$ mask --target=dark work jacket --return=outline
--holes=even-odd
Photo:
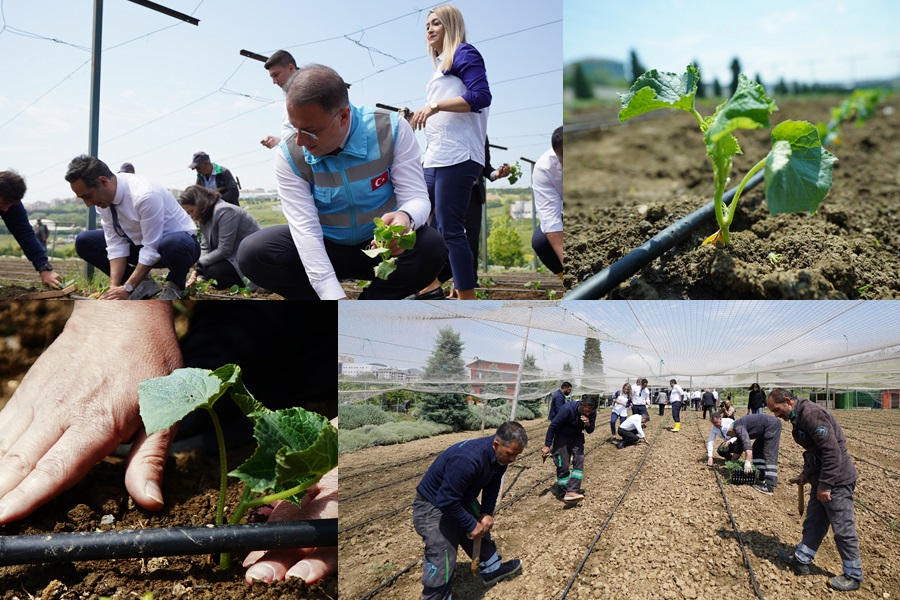
[[[846,448],[846,440],[842,430],[829,411],[815,403],[805,399],[797,399],[790,419],[793,426],[792,434],[793,440],[804,448],[804,465],[803,472],[813,487],[818,486],[820,491],[830,490],[835,486],[852,484],[857,480],[858,474]]]
[[[552,422],[560,407],[567,403],[568,399],[560,388],[551,395],[548,418]]]
[[[236,180],[228,169],[214,163],[212,163],[217,188],[223,200],[228,203],[238,206],[239,190]],[[198,171],[197,175],[196,184],[205,187],[205,179]]]
[[[22,202],[16,202],[5,212],[0,211],[0,215],[6,227],[19,245],[27,258],[31,261],[36,270],[48,263],[48,259],[44,248],[38,239],[28,220],[27,212]]]
[[[716,400],[715,402],[715,397],[713,393],[709,391],[702,393],[702,406],[715,406]]]
[[[765,407],[766,402],[764,393],[761,388],[759,391],[751,391],[749,395],[748,403],[748,407],[750,411],[754,411],[759,409]]]
[[[477,497],[481,494],[481,513],[493,515],[500,488],[501,480],[507,468],[498,463],[492,446],[495,435],[460,442],[443,451],[432,464],[418,485],[417,490],[427,501],[452,518],[461,530],[467,533],[475,529],[477,520],[471,515],[474,513],[473,504],[477,505]]]
[[[771,435],[780,435],[782,427],[780,421],[772,415],[766,414],[749,414],[735,420],[732,426],[739,441],[742,447],[742,452],[752,448],[751,440],[759,439],[765,437],[767,433]]]
[[[552,447],[554,439],[560,440],[584,442],[584,432],[589,434],[594,431],[596,416],[596,410],[589,418],[589,423],[586,427],[581,420],[580,406],[583,405],[581,401],[566,403],[560,407],[548,429],[545,440],[545,445]]]

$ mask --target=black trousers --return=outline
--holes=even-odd
[[[380,258],[370,258],[362,252],[369,247],[368,241],[351,247],[324,240],[325,248],[338,279],[354,279],[372,281],[360,295],[360,299],[402,299],[423,289],[433,281],[447,261],[447,246],[439,232],[427,224],[416,230],[416,247],[401,254],[397,260],[397,268],[386,281],[374,277],[374,267],[380,262]],[[318,296],[309,281],[287,224],[265,228],[244,239],[239,248],[239,263],[241,271],[252,281],[264,289],[277,293],[289,300],[317,300]]]
[[[549,270],[555,274],[560,274],[563,270],[563,266],[546,236],[538,226],[533,232],[532,243],[532,247],[540,260]]]
[[[618,429],[618,435],[622,438],[624,446],[631,446],[637,444],[639,438],[634,430],[624,429],[621,425]]]

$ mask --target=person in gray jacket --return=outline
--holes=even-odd
[[[195,222],[199,223],[201,235],[201,255],[188,282],[189,286],[198,276],[208,280],[215,280],[214,287],[221,289],[229,288],[235,285],[244,286],[244,277],[238,265],[237,252],[242,240],[248,236],[260,230],[260,226],[253,216],[244,209],[224,201],[219,193],[199,185],[191,185],[179,196],[178,201]],[[251,289],[257,287],[251,284]]]

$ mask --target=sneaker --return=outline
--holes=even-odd
[[[860,588],[861,582],[844,574],[828,579],[829,586],[839,591],[852,591]]]
[[[510,561],[503,562],[498,569],[490,573],[481,576],[485,586],[491,586],[504,580],[510,578],[521,571],[522,563],[518,558]]]
[[[774,487],[767,485],[763,483],[757,483],[753,485],[753,489],[762,493],[770,496],[774,494]]]
[[[562,499],[566,502],[576,502],[584,499],[584,496],[582,494],[574,492],[567,492]]]
[[[156,281],[150,277],[146,277],[137,287],[136,286],[129,296],[129,300],[140,300],[152,298],[154,296],[162,290],[161,286]]]
[[[810,565],[799,562],[793,552],[789,552],[781,549],[778,553],[778,559],[790,567],[797,575],[809,575],[810,571]]]
[[[623,449],[624,447],[624,442],[623,440],[619,440],[616,444],[617,449]]]
[[[182,299],[183,290],[179,289],[178,287],[171,283],[167,283],[162,293],[155,299],[162,300],[169,300],[169,301]]]

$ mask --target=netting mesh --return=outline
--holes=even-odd
[[[484,398],[513,397],[519,379],[519,399],[538,398],[557,389],[564,379],[573,382],[576,394],[593,393],[607,395],[638,376],[647,377],[651,386],[668,388],[668,380],[674,378],[684,387],[747,388],[754,380],[764,387],[823,388],[872,392],[900,389],[900,302],[831,301],[663,301],[443,302],[340,303],[339,350],[345,366],[340,401],[360,400],[394,389],[455,391]],[[440,329],[450,327],[463,341],[462,360],[469,366],[465,376],[448,379],[422,377]],[[583,359],[586,338],[599,340],[603,363],[602,373],[584,373]],[[535,365],[518,373],[523,362]]]

